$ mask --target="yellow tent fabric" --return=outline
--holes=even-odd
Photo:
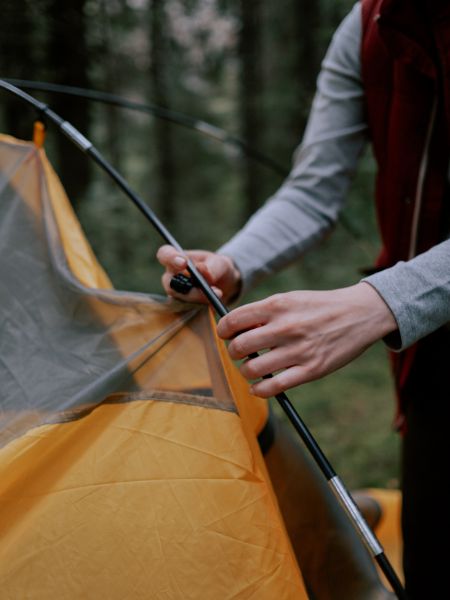
[[[162,297],[116,291],[91,251],[69,202],[42,149],[6,136],[0,136],[0,585],[2,599],[93,598],[217,599],[256,598],[375,600],[391,598],[367,552],[322,477],[301,446],[276,424],[273,442],[263,459],[256,438],[269,419],[267,403],[248,394],[248,388],[216,335],[213,315],[198,307],[170,302]],[[378,532],[389,553],[398,558],[398,495],[372,489],[369,494],[383,505],[384,514]],[[280,505],[295,551],[295,558],[280,512]]]
[[[196,307],[175,305],[162,298],[114,291],[90,249],[43,151],[30,144],[4,136],[0,137],[0,378],[0,586],[2,599],[150,598],[155,599],[307,599],[302,577],[294,557],[255,436],[268,414],[265,403],[251,396],[215,336],[209,313]]]

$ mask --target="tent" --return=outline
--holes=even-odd
[[[41,147],[6,136],[0,136],[0,582],[3,599],[93,598],[221,599],[390,598],[365,549],[299,445],[281,435],[263,458],[257,437],[267,437],[268,407],[264,400],[253,397],[216,336],[213,317],[205,308],[172,302],[160,297],[114,290],[88,244],[61,185]],[[385,534],[392,537],[393,527],[384,519]],[[398,501],[388,498],[395,512]]]

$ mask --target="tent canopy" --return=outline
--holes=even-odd
[[[40,148],[6,137],[0,137],[0,395],[0,578],[3,598],[213,598],[307,598],[254,434],[268,416],[264,401],[251,397],[216,336],[208,310],[169,302],[164,298],[112,290],[107,277],[93,256],[59,182]]]
[[[252,396],[216,334],[213,317],[206,308],[174,302],[162,297],[115,290],[93,254],[67,198],[41,147],[0,135],[0,519],[0,581],[3,599],[93,598],[212,599],[327,599],[378,600],[388,597],[369,555],[316,468],[286,434],[279,437],[263,460],[256,438],[268,421],[267,401]],[[308,585],[308,594],[285,528],[286,521]],[[382,523],[382,534],[392,540],[393,520]],[[275,483],[276,497],[266,467]]]

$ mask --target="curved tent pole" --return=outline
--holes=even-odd
[[[381,545],[367,524],[353,499],[338,476],[320,447],[285,393],[279,393],[275,397],[304,443],[318,467],[322,472],[335,496],[346,512],[353,525],[359,533],[361,538],[391,585],[397,597],[401,600],[407,600],[406,593],[392,566],[387,558]],[[6,81],[0,79],[0,88],[15,95],[35,109],[41,117],[44,116],[53,123],[82,151],[89,156],[110,176],[153,226],[167,243],[173,246],[180,252],[186,254],[181,246],[152,210],[131,188],[126,181],[106,160],[88,139],[81,134],[73,125],[63,119],[43,103]],[[187,269],[191,276],[195,285],[201,289],[219,317],[225,316],[229,311],[217,296],[192,261],[188,259]]]
[[[229,146],[236,148],[260,164],[271,170],[279,176],[285,179],[289,174],[290,170],[266,154],[260,151],[243,140],[208,122],[177,111],[167,109],[159,106],[132,101],[115,94],[84,88],[38,81],[9,78],[3,80],[19,88],[35,91],[42,91],[81,98],[109,105],[145,113],[174,124],[180,125]],[[344,211],[339,216],[339,221],[347,232],[359,243],[364,237],[355,224],[347,216]]]
[[[76,97],[149,114],[157,118],[188,128],[222,143],[238,149],[261,164],[269,168],[280,176],[285,177],[289,174],[289,170],[279,163],[250,145],[243,140],[230,134],[226,131],[208,122],[183,113],[158,106],[129,100],[115,94],[77,87],[44,82],[9,78],[2,79],[21,89],[36,91],[43,91]]]

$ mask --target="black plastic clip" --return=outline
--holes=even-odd
[[[170,284],[171,289],[172,289],[178,293],[183,294],[188,294],[195,285],[191,277],[183,274],[184,273],[180,273],[172,277]]]

